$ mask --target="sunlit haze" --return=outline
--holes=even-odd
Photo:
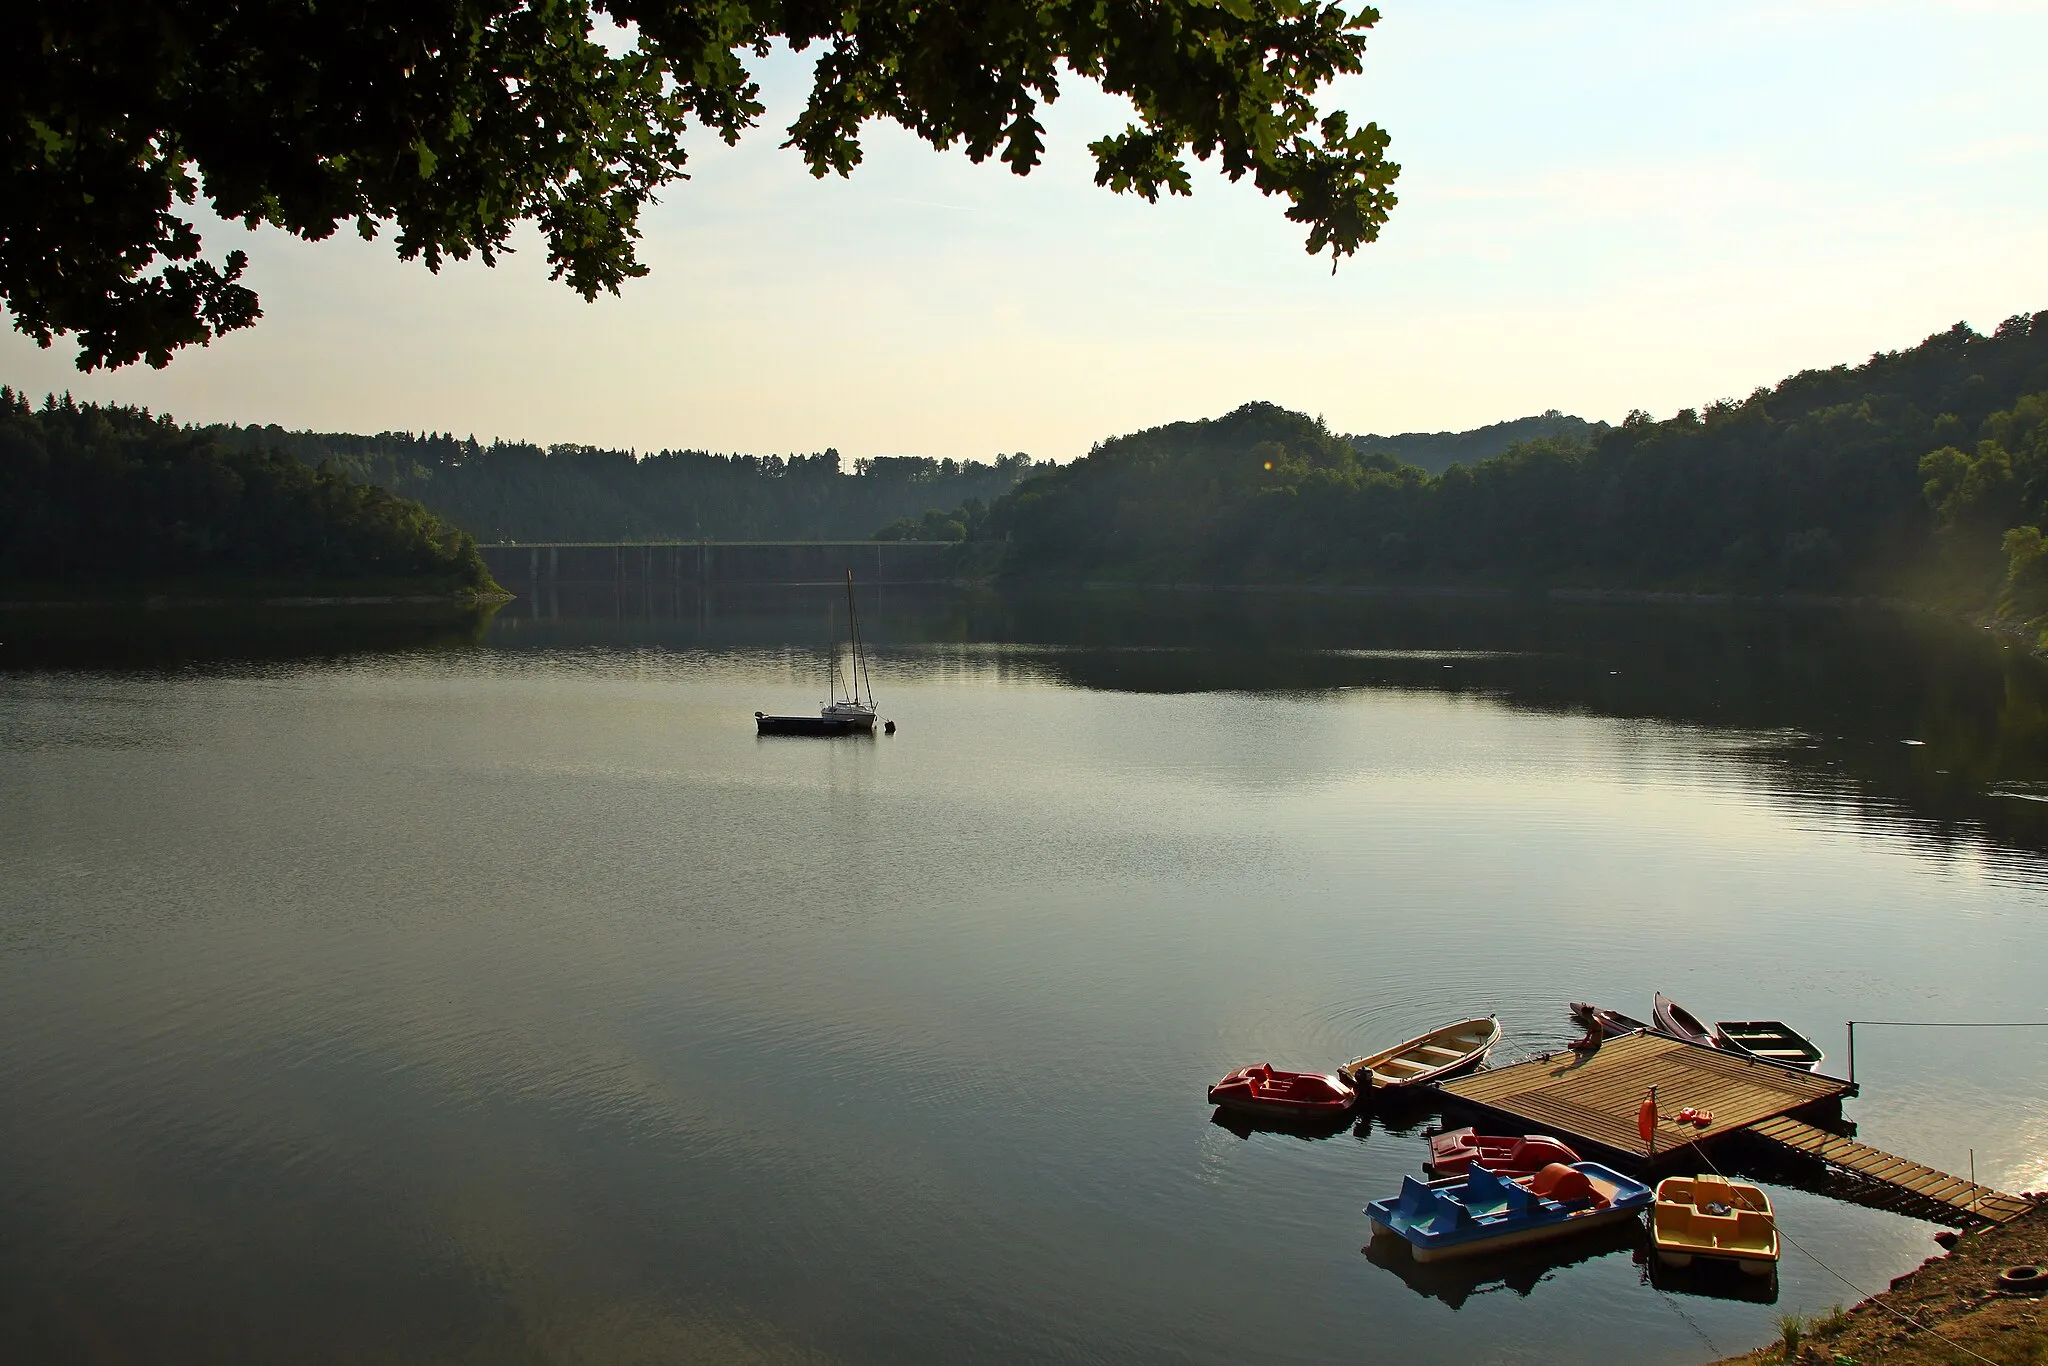
[[[653,274],[592,306],[551,281],[534,237],[493,270],[474,262],[433,274],[346,234],[319,245],[212,224],[208,252],[246,245],[265,320],[167,368],[80,376],[68,340],[45,352],[11,330],[0,344],[0,376],[18,387],[144,404],[189,421],[229,420],[346,431],[419,430],[636,447],[986,457],[1009,450],[1068,460],[1107,435],[1271,398],[1349,432],[1460,429],[1552,408],[1611,420],[1738,396],[1802,367],[1859,361],[1964,320],[1987,331],[2009,314],[2048,308],[2047,4],[2029,3],[1517,4],[1387,2],[1363,76],[1340,87],[1340,103],[1391,130],[1401,201],[1381,239],[1336,270],[1307,254],[1281,203],[1205,174],[1193,198],[1151,205],[1094,188],[1086,141],[1123,123],[1116,103],[1077,81],[1051,113],[1048,161],[1027,180],[877,126],[853,178],[815,182],[779,140],[804,91],[809,60],[781,52],[761,69],[771,116],[735,150],[703,138],[691,170],[646,217],[642,253]]]

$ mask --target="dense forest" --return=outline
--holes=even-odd
[[[418,504],[330,469],[317,469],[283,454],[232,447],[211,435],[137,408],[85,405],[51,397],[38,409],[10,388],[0,388],[0,583],[17,587],[90,584],[139,587],[233,580],[312,589],[349,584],[379,592],[484,590],[495,588],[471,538]]]
[[[207,429],[225,443],[244,450],[277,450],[412,498],[485,542],[864,539],[885,523],[1001,496],[1035,466],[1025,454],[1000,456],[992,463],[901,456],[856,460],[849,471],[835,449],[812,455],[756,456],[669,449],[650,454],[569,444],[549,446],[429,434],[386,433],[376,436],[286,431],[276,426],[225,426]]]
[[[1037,475],[991,506],[975,530],[980,539],[1002,542],[1005,572],[1021,579],[1217,583],[1320,582],[1467,584],[1928,595],[1958,603],[2003,597],[2011,611],[2030,616],[2048,585],[2048,554],[2039,529],[2047,510],[2048,313],[2011,318],[1987,338],[1960,324],[1906,351],[1879,353],[1862,365],[1801,372],[1768,389],[1657,421],[1638,411],[1618,427],[1520,442],[1494,458],[1434,475],[1330,433],[1319,421],[1263,403],[1212,420],[1179,423],[1108,440],[1074,464]]]
[[[1605,422],[1591,422],[1553,410],[1538,415],[1492,424],[1464,432],[1404,433],[1391,436],[1353,435],[1346,439],[1364,455],[1384,454],[1431,473],[1441,473],[1453,464],[1475,464],[1502,454],[1514,444],[1540,439],[1572,438],[1590,441],[1609,428]]]

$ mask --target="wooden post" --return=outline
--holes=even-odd
[[[1846,1022],[1848,1042],[1847,1050],[1848,1070],[1848,1080],[1853,1083],[1855,1078],[1854,1020]]]

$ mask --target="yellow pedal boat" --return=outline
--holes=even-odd
[[[1737,1263],[1745,1272],[1768,1275],[1780,1258],[1780,1241],[1770,1200],[1759,1187],[1715,1176],[1669,1177],[1658,1183],[1651,1212],[1653,1242],[1660,1261],[1672,1267],[1688,1267],[1696,1257]]]

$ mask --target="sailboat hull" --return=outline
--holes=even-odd
[[[757,735],[774,735],[826,737],[873,734],[873,718],[842,718],[822,716],[782,716],[757,714]]]
[[[831,698],[816,716],[771,715],[756,711],[755,716],[758,735],[829,737],[874,734],[877,718],[854,597],[852,571],[848,570],[846,586],[852,662],[847,673],[846,697],[840,697],[840,673],[836,651],[830,661]],[[860,700],[863,684],[868,694],[865,701]]]

